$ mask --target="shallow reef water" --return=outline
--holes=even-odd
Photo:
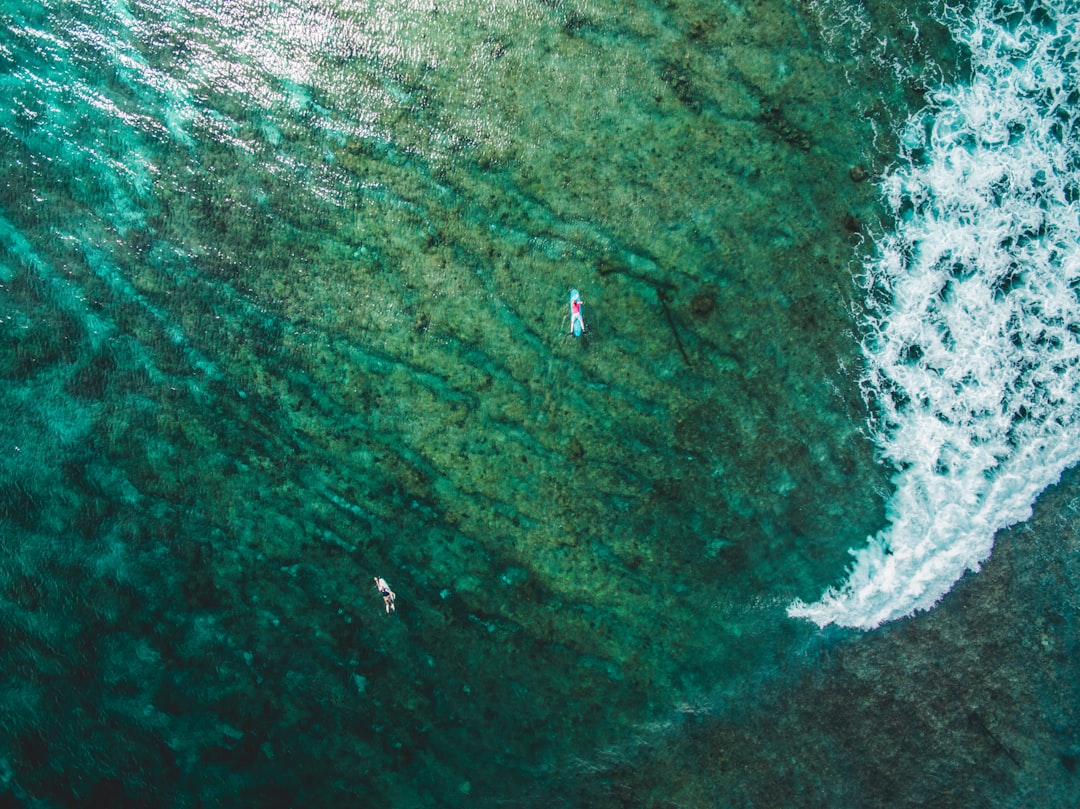
[[[813,600],[842,576],[849,553],[883,525],[891,475],[867,434],[855,275],[888,219],[875,181],[897,156],[900,126],[934,81],[964,73],[964,54],[925,10],[825,2],[255,2],[0,3],[0,392],[0,800],[16,806],[388,806],[767,805],[780,744],[739,784],[722,779],[723,759],[704,754],[697,774],[670,766],[689,725],[745,727],[841,644],[862,638],[787,617],[793,599]],[[569,336],[569,289],[582,291],[586,334]],[[386,613],[372,577],[386,577],[398,599]],[[858,784],[839,796],[859,805]]]
[[[559,793],[563,806],[630,807],[716,806],[859,806],[863,807],[1042,806],[1063,809],[1075,805],[1080,794],[1077,767],[1078,612],[1074,594],[1080,577],[1074,516],[1078,501],[1075,472],[1041,498],[1029,524],[1000,533],[992,556],[978,575],[968,575],[934,610],[863,635],[833,630],[808,665],[800,665],[761,684],[751,700],[744,691],[718,712],[685,711],[660,741],[609,759],[605,765],[565,780]]]

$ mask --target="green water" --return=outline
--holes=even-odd
[[[845,566],[846,550],[880,527],[888,481],[864,435],[852,307],[862,234],[877,221],[876,190],[863,177],[889,160],[890,129],[912,90],[882,64],[844,50],[866,32],[822,29],[830,10],[790,3],[213,3],[87,2],[3,8],[0,220],[0,561],[4,688],[0,777],[14,797],[73,807],[91,800],[161,805],[440,805],[544,802],[546,778],[659,737],[677,716],[726,704],[815,635],[783,614],[793,597],[815,598]],[[567,336],[569,289],[582,291],[587,335]],[[371,577],[385,576],[398,595],[396,614],[387,616]]]

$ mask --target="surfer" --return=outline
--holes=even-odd
[[[572,289],[570,295],[570,310],[571,314],[570,321],[570,333],[575,336],[581,336],[584,330],[584,324],[581,310],[582,306],[582,301],[578,290]]]
[[[390,588],[387,582],[382,577],[374,577],[375,584],[380,594],[383,598],[386,611],[388,615],[392,611],[397,611],[395,606],[396,594]]]

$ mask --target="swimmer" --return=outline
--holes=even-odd
[[[387,582],[382,577],[374,577],[375,584],[383,598],[385,607],[387,614],[396,610],[395,604],[396,594],[392,592]]]

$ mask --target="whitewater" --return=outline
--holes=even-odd
[[[882,461],[895,469],[886,526],[857,551],[845,583],[826,592],[816,603],[794,602],[788,615],[827,624],[870,629],[934,606],[967,571],[977,571],[990,554],[996,532],[1029,518],[1038,495],[1080,460],[1080,124],[1080,13],[1074,0],[1029,3],[978,2],[968,15],[949,11],[952,34],[970,53],[970,76],[929,94],[926,107],[905,123],[900,161],[880,179],[880,187],[892,219],[860,278],[866,295],[859,314],[866,365],[861,384],[871,413],[869,429]]]

